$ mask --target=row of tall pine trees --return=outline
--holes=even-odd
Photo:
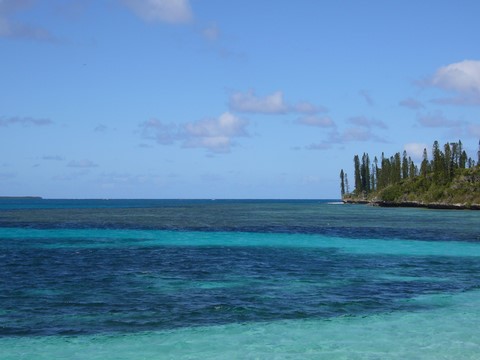
[[[368,153],[364,153],[361,158],[357,155],[354,156],[354,191],[350,192],[349,180],[346,172],[342,169],[340,173],[341,189],[342,198],[346,196],[364,197],[373,192],[379,191],[391,185],[398,184],[406,179],[421,177],[431,185],[446,185],[452,180],[458,169],[474,168],[475,166],[480,165],[480,141],[477,157],[477,162],[468,156],[461,141],[443,144],[443,149],[436,140],[432,147],[432,158],[429,159],[426,147],[423,151],[423,158],[420,166],[417,166],[405,150],[402,154],[398,152],[392,156],[386,157],[383,152],[379,160],[375,155],[373,162]]]

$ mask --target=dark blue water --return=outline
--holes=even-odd
[[[399,312],[417,312],[444,305],[412,301],[421,296],[463,293],[480,289],[480,212],[409,209],[385,209],[354,205],[335,205],[325,201],[294,201],[124,200],[8,200],[0,203],[0,336],[33,336],[111,334],[123,334],[224,324],[257,323],[293,319],[334,319],[340,317],[358,317]]]

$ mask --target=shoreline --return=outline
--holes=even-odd
[[[397,202],[393,201],[371,200],[342,199],[344,204],[359,204],[375,206],[384,207],[400,207],[423,208],[432,209],[455,210],[480,210],[480,204],[468,204],[432,203],[427,203],[412,201],[407,201]]]

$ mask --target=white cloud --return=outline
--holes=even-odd
[[[248,122],[228,112],[226,112],[215,119],[206,119],[186,124],[183,129],[185,138],[183,144],[184,147],[201,147],[217,153],[222,153],[229,152],[233,143],[232,139],[236,137],[248,136],[246,129]]]
[[[281,114],[289,112],[283,96],[283,92],[277,91],[270,95],[263,97],[257,97],[253,90],[251,90],[246,93],[236,92],[231,95],[229,103],[230,108],[235,111],[247,113]]]
[[[465,60],[460,62],[447,65],[438,69],[428,82],[432,86],[453,92],[457,94],[455,97],[436,99],[434,101],[435,103],[444,104],[467,105],[480,105],[480,61],[472,60]]]
[[[427,145],[423,143],[408,143],[404,145],[404,149],[411,158],[415,161],[417,161],[423,159],[423,153],[424,149],[428,149]]]
[[[74,160],[70,161],[67,165],[68,167],[81,168],[91,168],[99,166],[90,160],[86,159],[81,159],[83,160]]]
[[[305,116],[298,118],[296,122],[299,124],[310,126],[321,127],[321,128],[334,127],[335,123],[333,121],[330,117],[321,117],[314,115],[307,115],[309,116]]]
[[[432,85],[446,89],[461,92],[480,92],[480,61],[465,60],[461,62],[451,64],[440,68],[431,79]]]
[[[247,128],[248,121],[240,118],[226,111],[217,118],[205,119],[180,125],[172,124],[165,124],[155,118],[140,124],[142,136],[144,138],[154,140],[160,144],[167,145],[181,142],[183,148],[203,148],[215,153],[229,153],[234,143],[234,138],[248,136]]]
[[[317,106],[308,102],[304,101],[291,105],[285,101],[283,92],[279,90],[263,97],[257,96],[254,90],[250,90],[244,93],[240,92],[235,92],[230,95],[229,104],[229,108],[233,111],[247,113],[270,114],[279,114],[296,113],[313,115],[322,112],[326,112],[329,110],[322,106]]]
[[[157,21],[174,24],[181,23],[189,23],[193,18],[193,16],[190,4],[188,0],[122,0],[123,3],[132,10],[142,19],[149,22],[157,22]]]

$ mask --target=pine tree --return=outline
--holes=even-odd
[[[417,176],[417,170],[415,164],[412,160],[411,157],[408,157],[409,176],[411,179]]]
[[[479,141],[478,163],[468,157],[460,140],[457,142],[445,143],[441,149],[437,140],[432,145],[432,160],[428,159],[427,149],[423,149],[423,158],[419,169],[404,150],[402,155],[399,151],[387,159],[382,151],[381,167],[376,156],[371,164],[368,153],[363,153],[362,159],[356,154],[354,158],[355,180],[355,188],[352,194],[356,197],[367,197],[372,191],[377,196],[394,199],[398,199],[400,194],[395,194],[402,192],[409,197],[415,197],[417,192],[430,198],[438,199],[438,196],[450,196],[450,190],[446,191],[451,184],[452,180],[458,178],[455,176],[465,174],[467,179],[474,171],[458,171],[458,169],[473,168],[480,165],[480,143]],[[348,185],[347,174],[342,170],[340,174],[342,196],[350,193]],[[388,188],[396,184],[400,186]],[[423,179],[415,179],[420,176]],[[462,177],[459,181],[465,181]],[[452,190],[455,193],[457,187]]]
[[[451,149],[452,153],[451,162],[451,174],[453,178],[454,171],[459,168],[459,161],[461,153],[460,154],[459,150],[461,147],[461,141],[458,142],[460,143],[451,143]]]
[[[433,154],[432,167],[434,179],[436,184],[439,184],[444,174],[444,159],[443,161],[444,156],[439,147],[439,145],[438,141],[435,141],[433,145],[432,154]]]
[[[370,189],[372,192],[376,190],[376,172],[375,165],[373,164],[371,165],[370,182]]]
[[[479,141],[479,148],[477,154],[477,166],[480,166],[480,139]]]
[[[409,169],[409,165],[408,161],[407,154],[406,150],[403,151],[402,162],[402,179],[404,179],[408,178]]]
[[[364,153],[362,157],[361,172],[361,176],[362,192],[364,192],[368,194],[370,191],[370,164],[369,155],[365,153]]]
[[[459,166],[461,169],[465,169],[467,164],[467,154],[465,150],[463,150],[461,154],[459,162]]]
[[[428,172],[429,172],[429,164],[427,150],[428,149],[424,148],[423,153],[423,159],[421,165],[420,172],[423,177],[426,177]]]
[[[358,155],[355,155],[354,158],[354,167],[355,185],[355,189],[354,191],[356,195],[358,195],[362,192],[361,179],[360,161]]]
[[[343,169],[342,168],[340,173],[341,185],[341,197],[343,198],[345,194],[345,177]]]
[[[453,156],[452,155],[452,151],[449,143],[448,142],[444,145],[443,172],[444,179],[447,183],[451,180],[453,171],[452,160]]]
[[[392,183],[395,184],[400,182],[401,178],[401,157],[399,152],[397,152],[394,157],[394,164],[395,162],[394,169],[394,175],[392,179],[393,180]]]
[[[345,173],[344,176],[345,182],[345,186],[346,194],[350,194],[350,190],[349,185],[347,173]]]

